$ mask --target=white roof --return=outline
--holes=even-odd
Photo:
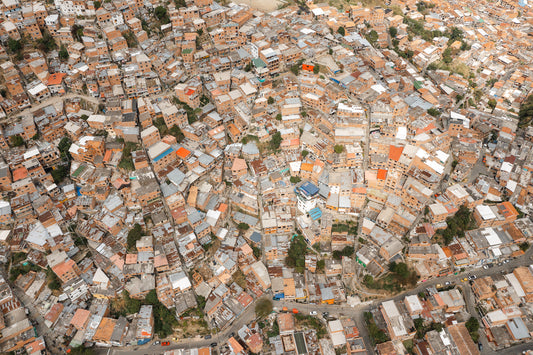
[[[494,230],[493,228],[486,228],[482,230],[482,233],[486,239],[488,243],[492,246],[497,246],[502,244],[502,241]]]
[[[519,297],[525,297],[526,295],[520,283],[516,277],[513,273],[512,273],[505,275],[505,277],[509,282]]]
[[[27,91],[34,96],[45,90],[47,90],[47,86],[42,83],[40,83]]]
[[[98,268],[95,273],[93,277],[93,283],[108,283],[109,281],[109,279],[105,273],[100,269],[102,268]]]
[[[437,158],[439,159],[441,163],[444,163],[448,160],[449,156],[450,155],[440,150],[437,150],[436,153]]]
[[[148,150],[148,154],[151,159],[153,159],[155,158],[170,148],[170,145],[161,141],[160,141],[151,146]]]
[[[496,218],[496,217],[492,210],[489,206],[485,205],[479,205],[475,207],[477,208],[476,209],[480,215],[484,220],[487,220]]]
[[[411,295],[405,297],[405,303],[407,303],[412,311],[419,311],[423,310],[423,307],[417,295]]]
[[[0,241],[6,241],[9,236],[11,232],[11,230],[0,230]]]
[[[407,128],[404,126],[400,126],[397,131],[396,138],[396,139],[400,139],[403,140],[407,138]]]
[[[503,162],[501,166],[501,170],[505,172],[509,172],[509,174],[512,170],[513,166],[511,163],[507,162]]]
[[[429,157],[429,153],[427,153],[424,149],[420,148],[419,148],[416,153],[416,156],[420,158],[421,159],[427,159]]]
[[[191,285],[190,281],[186,275],[183,271],[182,271],[169,275],[169,279],[172,285],[173,289],[178,289],[181,291],[183,291],[191,287]]]
[[[426,160],[426,165],[427,165],[432,169],[439,174],[442,174],[444,171],[445,167],[437,162],[432,160],[428,160],[427,162]]]

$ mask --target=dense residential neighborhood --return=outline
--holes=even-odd
[[[0,0],[0,338],[0,354],[162,354],[166,355],[317,354],[332,355],[533,354],[533,125],[533,10],[527,0],[475,1],[240,0],[106,1],[54,0]]]

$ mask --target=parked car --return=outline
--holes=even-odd
[[[473,280],[477,279],[477,276],[475,275],[469,275],[468,278],[469,280]]]
[[[483,269],[487,269],[490,267],[488,265],[484,265],[483,268]]]
[[[451,285],[451,282],[450,281],[446,281],[445,284],[445,286],[447,286]]]
[[[311,311],[310,314],[312,316],[316,316],[317,315],[317,311]]]
[[[211,335],[207,335],[203,338],[206,339],[211,339],[212,336]]]
[[[213,347],[217,347],[218,344],[215,342],[214,342],[210,344],[210,347],[215,348]]]
[[[155,346],[156,345],[160,345],[161,342],[160,341],[156,341],[152,344]]]
[[[162,342],[161,345],[164,346],[169,346],[170,344],[170,342],[168,341],[164,341],[166,342]]]

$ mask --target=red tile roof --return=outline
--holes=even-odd
[[[389,155],[389,159],[396,161],[398,161],[400,158],[403,151],[404,147],[398,147],[391,145],[390,144]]]

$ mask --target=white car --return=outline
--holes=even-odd
[[[317,315],[317,311],[311,311],[310,314],[312,316],[316,316]]]

